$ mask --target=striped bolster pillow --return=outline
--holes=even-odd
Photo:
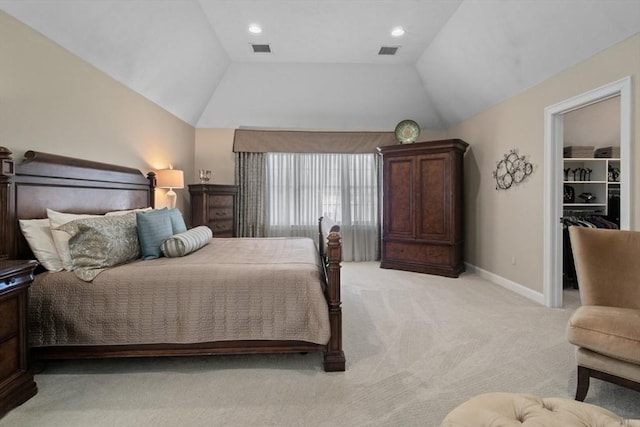
[[[176,234],[164,240],[161,246],[162,253],[167,257],[179,257],[184,256],[206,245],[212,237],[212,232],[210,228],[206,226],[199,226],[182,233]]]

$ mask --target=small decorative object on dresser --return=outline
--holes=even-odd
[[[213,232],[214,237],[236,237],[236,220],[237,216],[236,211],[238,190],[238,186],[232,185],[202,184],[193,184],[189,186],[191,202],[191,226],[207,225]]]
[[[202,184],[206,184],[210,181],[211,177],[211,170],[199,169],[199,175],[200,183]]]
[[[28,365],[27,326],[27,307],[28,289],[33,279],[33,273],[37,265],[36,261],[0,260],[0,418],[12,409],[26,401],[37,393],[37,388],[33,374]]]

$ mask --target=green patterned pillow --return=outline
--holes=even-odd
[[[174,235],[164,240],[161,246],[162,253],[167,257],[179,257],[184,256],[206,245],[212,239],[212,232],[210,228],[206,226],[198,226],[185,232]]]
[[[137,233],[135,212],[123,215],[106,217],[97,217],[74,220],[57,228],[71,235],[69,246],[74,273],[81,279],[85,281],[91,281],[100,273],[109,267],[129,262],[140,257],[140,248]]]

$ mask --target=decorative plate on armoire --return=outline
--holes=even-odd
[[[402,121],[398,123],[395,129],[395,135],[397,140],[402,144],[407,144],[415,142],[418,137],[420,133],[420,128],[417,122],[408,119]]]

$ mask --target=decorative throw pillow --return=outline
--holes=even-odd
[[[212,238],[213,234],[210,228],[206,226],[199,226],[182,233],[176,234],[164,240],[161,246],[162,253],[167,257],[180,257],[191,253],[207,244]]]
[[[136,228],[136,219],[135,212],[123,215],[95,217],[75,220],[64,224],[58,228],[70,235],[69,246],[74,272],[79,278],[85,281],[90,281],[107,268],[128,262],[140,257],[140,248]]]
[[[19,221],[20,228],[32,251],[40,264],[46,269],[50,271],[59,271],[63,270],[63,266],[55,245],[50,227],[50,222],[48,218],[40,219],[26,220],[22,219]]]
[[[47,209],[47,216],[49,219],[51,232],[56,249],[61,260],[63,268],[66,270],[71,271],[73,268],[68,242],[71,236],[65,231],[59,229],[60,226],[68,222],[78,219],[96,217],[100,217],[100,215],[79,214],[74,214],[58,212],[51,209]]]
[[[172,230],[173,234],[184,233],[182,232],[188,231],[182,214],[180,210],[176,208],[168,209],[172,225]]]
[[[137,224],[137,230],[142,254],[142,258],[146,260],[158,258],[161,256],[161,251],[160,246],[165,239],[173,235],[172,226],[169,210],[165,209],[155,210],[147,212],[136,212]]]

